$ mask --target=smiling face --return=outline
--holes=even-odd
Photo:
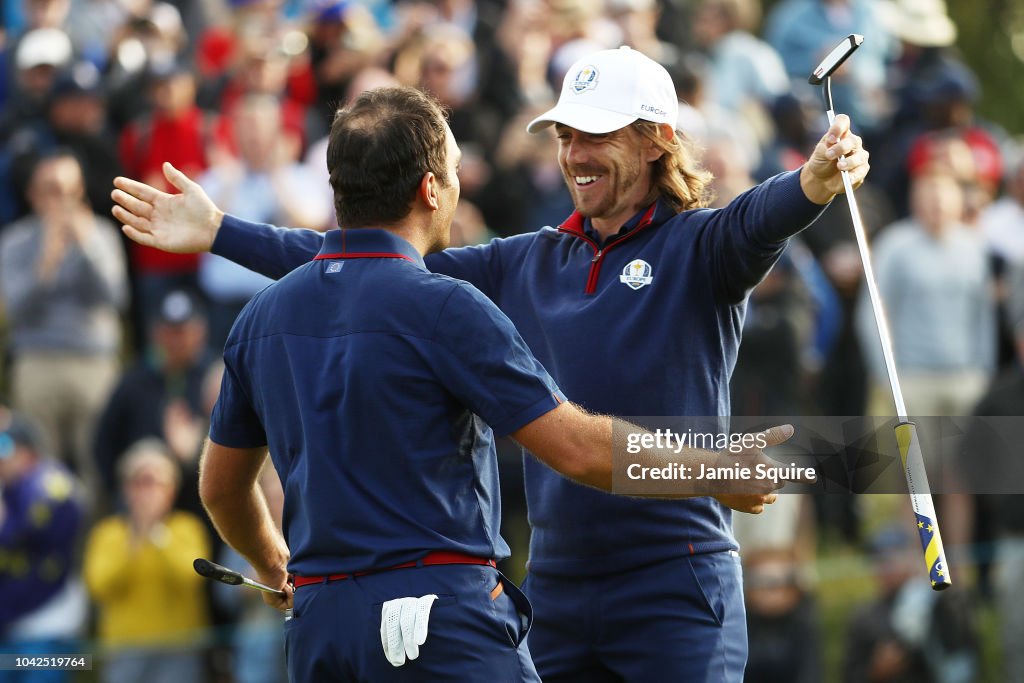
[[[591,134],[557,123],[555,129],[559,146],[559,164],[576,208],[581,214],[590,218],[595,228],[605,237],[616,232],[629,218],[653,201],[656,194],[653,184],[652,163],[663,153],[630,126],[605,134]]]

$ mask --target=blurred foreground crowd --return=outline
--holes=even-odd
[[[889,315],[900,374],[911,415],[1024,415],[1024,157],[1010,134],[975,114],[980,84],[956,49],[956,29],[941,0],[781,0],[764,7],[755,0],[27,0],[4,3],[0,50],[0,279],[6,334],[0,444],[0,650],[24,654],[80,651],[83,637],[96,641],[101,681],[283,681],[281,637],[276,614],[242,590],[203,584],[190,560],[204,556],[244,570],[244,562],[219,543],[197,500],[197,460],[221,376],[220,350],[235,315],[268,280],[212,255],[169,255],[126,242],[110,218],[112,178],[124,174],[173,192],[160,170],[166,160],[196,179],[222,209],[248,219],[324,231],[336,224],[325,162],[326,136],[334,109],[367,88],[396,83],[420,86],[441,99],[464,155],[453,246],[558,224],[573,210],[549,135],[528,136],[525,123],[554,103],[567,67],[586,53],[626,43],[659,61],[671,72],[682,106],[678,128],[701,148],[720,205],[774,173],[799,167],[826,126],[819,92],[805,81],[822,56],[849,32],[865,34],[865,44],[832,80],[837,112],[849,113],[872,156],[872,172],[857,196],[873,245],[877,281]],[[861,501],[841,496],[789,496],[760,518],[736,520],[747,568],[751,681],[825,681],[814,582],[805,569],[815,559],[817,540],[828,533],[868,549],[878,585],[844,630],[843,681],[972,681],[982,676],[973,598],[996,596],[1004,643],[999,681],[1024,681],[1024,601],[1012,598],[1024,574],[1024,516],[1010,499],[950,494],[940,502],[947,545],[967,568],[951,598],[936,599],[925,587],[908,511],[894,527],[868,528]],[[732,392],[735,415],[890,415],[894,413],[844,197],[788,248],[783,260],[751,296]],[[503,445],[506,535],[521,553],[524,522],[518,451]],[[265,493],[280,510],[280,483],[267,471]],[[32,680],[70,680],[53,672]]]

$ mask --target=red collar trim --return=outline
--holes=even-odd
[[[560,230],[580,235],[585,235],[584,225],[585,217],[576,210],[559,226]],[[649,225],[652,221],[657,205],[657,201],[654,201],[646,210],[635,227],[627,235]]]

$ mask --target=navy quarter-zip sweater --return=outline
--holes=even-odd
[[[427,256],[428,269],[471,282],[508,316],[567,397],[590,411],[619,416],[705,416],[729,414],[729,380],[736,361],[747,297],[781,255],[787,239],[813,222],[823,208],[805,198],[796,171],[776,176],[739,196],[723,209],[692,210],[678,214],[660,200],[634,217],[602,245],[588,220],[575,213],[560,226]],[[525,459],[526,491],[531,528],[530,571],[543,575],[574,576],[610,574],[686,554],[737,549],[731,530],[731,511],[713,499],[653,500],[616,496],[569,481],[530,456]],[[226,216],[211,251],[276,279],[317,255],[324,236],[309,230],[286,230]]]

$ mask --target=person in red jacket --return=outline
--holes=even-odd
[[[163,178],[161,164],[167,160],[198,175],[209,166],[208,149],[214,127],[213,118],[196,105],[196,78],[188,66],[180,62],[158,62],[150,66],[148,92],[152,105],[152,111],[129,124],[122,133],[119,143],[119,155],[125,172],[171,192],[176,192]],[[197,289],[198,256],[194,254],[172,254],[133,243],[129,257],[134,278],[133,315],[136,330],[143,332],[148,329],[163,297],[173,289]]]

